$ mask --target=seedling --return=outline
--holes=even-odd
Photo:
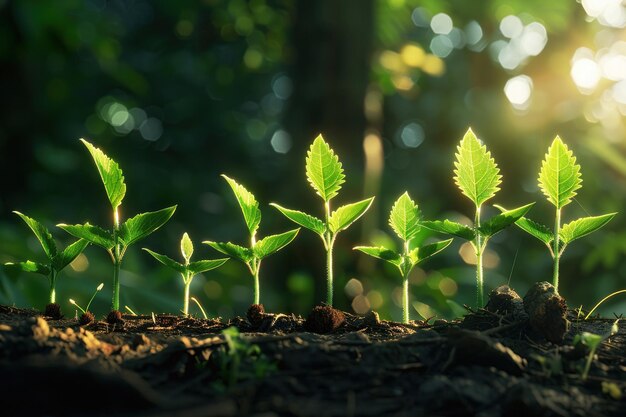
[[[395,202],[390,212],[389,223],[392,229],[403,242],[403,249],[400,253],[385,247],[378,247],[358,246],[354,248],[370,256],[384,260],[396,266],[399,270],[403,280],[403,323],[409,323],[409,275],[414,267],[447,247],[453,241],[450,239],[418,247],[411,245],[421,228],[422,213],[406,191]]]
[[[246,247],[234,244],[230,242],[221,242],[205,241],[203,242],[218,251],[231,257],[239,260],[247,266],[254,279],[254,304],[260,304],[260,289],[259,278],[261,261],[268,256],[277,252],[286,246],[297,236],[299,229],[290,230],[290,231],[275,235],[271,235],[257,241],[256,234],[260,225],[261,217],[261,212],[259,208],[259,204],[252,193],[232,179],[225,175],[222,175],[231,188],[240,207],[250,236],[250,246]]]
[[[599,306],[609,299],[617,295],[621,294],[626,293],[626,289],[622,289],[614,292],[608,295],[598,302],[587,314],[584,318],[584,320],[587,320]],[[582,307],[581,305],[581,309],[582,311]]]
[[[202,314],[204,319],[207,320],[208,318],[206,311],[204,309],[200,303],[195,297],[191,297],[190,299],[197,305],[200,310]]]
[[[109,253],[114,266],[113,279],[112,311],[119,311],[120,285],[119,279],[121,263],[128,247],[153,233],[167,222],[175,212],[177,206],[174,206],[157,211],[139,214],[121,223],[120,219],[119,208],[126,193],[126,188],[123,173],[118,164],[93,145],[82,138],[81,140],[91,154],[99,173],[113,211],[113,230],[106,230],[88,223],[72,225],[61,224],[57,226],[74,236],[80,238],[103,248]]]
[[[553,259],[553,284],[558,293],[559,277],[559,261],[566,247],[575,240],[597,230],[606,224],[614,217],[616,213],[611,213],[599,216],[583,217],[561,226],[561,214],[562,208],[570,203],[577,194],[577,190],[582,187],[580,168],[572,152],[557,135],[547,152],[541,167],[538,180],[539,185],[543,193],[556,209],[553,232],[548,227],[523,217],[516,221],[516,225],[545,244],[548,248]]]
[[[469,128],[457,148],[454,176],[454,180],[460,191],[474,203],[475,211],[473,228],[449,220],[437,221],[426,221],[422,224],[429,229],[459,237],[470,242],[475,252],[476,258],[477,307],[484,307],[483,262],[483,253],[490,238],[523,217],[532,208],[533,203],[514,209],[504,211],[481,224],[481,210],[484,203],[494,197],[500,189],[501,179],[500,171],[492,155]]]
[[[164,255],[159,254],[147,248],[142,248],[164,265],[180,273],[183,279],[184,287],[183,314],[187,317],[189,306],[189,293],[191,284],[194,277],[198,274],[217,268],[226,262],[228,258],[213,260],[205,260],[190,262],[191,257],[194,251],[193,244],[188,234],[184,233],[181,240],[180,247],[184,263],[180,263]]]
[[[368,210],[372,203],[373,197],[354,203],[341,206],[331,213],[330,201],[337,196],[345,179],[344,171],[338,157],[319,134],[310,147],[306,159],[306,174],[308,181],[317,194],[324,201],[325,215],[323,220],[303,212],[285,208],[275,203],[271,204],[290,220],[318,234],[322,240],[327,254],[327,304],[332,307],[333,299],[333,248],[338,233],[345,230]]]
[[[49,230],[41,223],[17,211],[14,211],[27,225],[36,236],[42,247],[47,258],[47,263],[40,263],[28,260],[28,261],[16,263],[6,263],[5,265],[10,268],[16,268],[22,271],[38,273],[48,277],[49,281],[49,304],[54,304],[56,301],[56,281],[58,274],[78,256],[86,247],[89,243],[87,240],[81,239],[66,247],[63,251],[59,251],[53,238]]]
[[[90,299],[88,303],[84,309],[74,300],[70,298],[69,302],[76,307],[84,314],[86,314],[89,310],[90,306],[98,292],[102,290],[104,286],[104,283],[101,283],[96,289],[94,293]]]
[[[618,325],[619,319],[616,320],[608,331],[601,335],[587,332],[583,332],[575,336],[573,342],[574,345],[581,343],[589,348],[590,351],[581,375],[583,381],[587,379],[591,364],[595,355],[595,353],[600,344],[618,332]]]

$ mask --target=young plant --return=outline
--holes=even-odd
[[[217,251],[239,260],[247,266],[254,279],[254,304],[260,304],[260,290],[259,277],[261,261],[268,256],[277,252],[289,244],[297,236],[299,229],[292,230],[276,235],[271,235],[257,241],[256,233],[260,225],[261,217],[261,212],[259,208],[259,204],[252,193],[232,179],[225,175],[222,175],[231,188],[240,207],[250,236],[250,247],[245,247],[228,242],[203,241]]]
[[[111,257],[114,266],[113,275],[112,311],[119,311],[120,285],[119,275],[122,260],[129,246],[148,236],[165,224],[175,212],[177,206],[174,206],[157,211],[139,214],[121,223],[119,208],[126,193],[126,188],[123,173],[118,164],[93,145],[85,140],[81,139],[93,158],[111,205],[113,214],[113,229],[107,230],[87,223],[73,225],[61,224],[57,226],[74,236],[83,239],[105,249]]]
[[[553,259],[553,284],[558,293],[559,277],[559,261],[566,247],[575,240],[597,230],[606,224],[614,217],[616,213],[611,213],[599,216],[583,217],[561,226],[561,214],[562,208],[570,203],[578,193],[575,192],[583,186],[579,167],[573,153],[557,135],[546,154],[540,170],[538,182],[543,193],[556,208],[556,212],[553,230],[545,226],[524,217],[516,221],[516,225],[545,244],[548,248]]]
[[[600,344],[618,332],[618,325],[619,319],[616,320],[608,331],[601,335],[587,332],[583,332],[574,336],[573,344],[576,345],[580,343],[588,347],[590,351],[581,375],[583,382],[587,379],[591,364],[596,351]]]
[[[389,223],[392,229],[403,242],[403,250],[399,253],[385,247],[378,247],[358,246],[354,248],[370,256],[384,260],[396,266],[400,272],[403,280],[403,323],[409,323],[409,275],[414,267],[444,249],[451,243],[452,239],[438,242],[420,247],[414,247],[411,243],[418,234],[421,228],[421,211],[406,191],[395,202],[390,212]]]
[[[315,232],[322,240],[327,256],[327,304],[332,307],[333,299],[333,248],[338,233],[345,230],[368,210],[372,203],[373,197],[354,203],[342,206],[331,212],[330,201],[337,196],[345,179],[344,171],[338,157],[319,134],[310,147],[306,159],[306,174],[308,181],[317,194],[324,202],[325,215],[323,220],[303,212],[285,208],[275,203],[271,204],[290,220],[297,224]]]
[[[30,228],[37,238],[41,245],[47,258],[47,263],[39,263],[29,260],[24,262],[4,264],[10,268],[16,268],[22,271],[38,273],[48,277],[49,281],[49,304],[55,304],[56,300],[56,281],[58,274],[78,256],[86,247],[89,243],[87,240],[81,239],[66,247],[63,251],[59,251],[53,238],[49,230],[41,223],[17,211],[14,211],[26,224]]]
[[[183,280],[184,286],[183,314],[187,317],[189,308],[189,293],[191,284],[193,279],[196,275],[219,267],[226,262],[228,258],[212,260],[203,260],[192,262],[190,260],[194,250],[193,244],[188,234],[184,233],[181,240],[180,247],[184,263],[180,263],[164,255],[159,254],[147,248],[142,248],[163,265],[167,266],[181,274]]]
[[[492,155],[469,128],[457,148],[454,175],[455,182],[462,193],[474,203],[475,207],[474,224],[470,227],[448,220],[423,222],[423,226],[435,231],[445,233],[459,237],[470,242],[475,252],[476,258],[477,307],[484,307],[483,266],[483,253],[490,238],[523,217],[532,208],[533,203],[514,209],[504,211],[481,224],[481,210],[484,203],[494,197],[500,189],[501,179],[500,171]]]
[[[94,319],[93,314],[89,310],[90,306],[98,292],[101,291],[104,286],[104,283],[101,283],[96,289],[96,290],[90,299],[88,303],[84,309],[73,299],[69,299],[70,304],[74,305],[76,307],[83,313],[79,319],[80,324],[87,324],[91,323]]]

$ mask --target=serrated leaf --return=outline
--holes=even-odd
[[[506,210],[491,218],[479,227],[479,232],[486,237],[490,237],[501,231],[507,227],[513,224],[521,218],[526,215],[529,210],[536,204],[534,202],[527,205],[517,208],[509,210]]]
[[[549,246],[553,239],[553,233],[547,226],[543,225],[525,217],[522,217],[516,221],[514,224],[524,231]],[[497,208],[502,212],[507,211],[504,207],[497,205],[493,206]]]
[[[246,188],[239,184],[234,180],[223,174],[222,177],[227,181],[233,192],[238,202],[248,229],[251,236],[254,236],[259,226],[261,219],[261,212],[259,208],[259,204],[252,193],[249,192]]]
[[[300,211],[285,208],[275,203],[269,204],[279,210],[282,214],[290,220],[299,225],[315,232],[322,236],[325,231],[325,226],[322,220],[310,215]]]
[[[418,207],[410,197],[407,191],[397,199],[392,208],[390,213],[389,222],[390,225],[397,235],[404,241],[409,241],[417,235],[420,230],[421,213]]]
[[[350,225],[361,217],[370,207],[375,197],[372,197],[358,202],[345,205],[335,210],[331,215],[329,219],[329,229],[334,233],[347,229]]]
[[[186,261],[188,264],[192,256],[194,251],[194,247],[192,242],[188,234],[188,233],[185,232],[182,237],[181,240],[181,252],[183,257]]]
[[[469,227],[456,222],[451,221],[446,219],[442,221],[422,221],[422,226],[433,231],[448,234],[459,237],[466,240],[470,241],[475,238],[475,233],[473,229]]]
[[[205,241],[202,243],[209,245],[214,249],[218,251],[231,257],[236,258],[246,263],[253,259],[253,254],[252,250],[229,242],[221,242]]]
[[[300,229],[295,229],[280,234],[272,235],[266,237],[257,242],[256,243],[253,249],[253,253],[257,258],[262,259],[278,251],[289,244],[297,235]]]
[[[191,274],[199,274],[219,267],[229,260],[228,258],[221,258],[223,259],[207,260],[203,260],[192,262],[188,265],[187,269],[193,273]]]
[[[617,213],[610,213],[605,215],[580,218],[564,225],[562,227],[560,231],[560,237],[566,245],[577,239],[593,232],[599,229],[608,223]]]
[[[10,262],[4,264],[5,268],[10,269],[26,272],[38,273],[47,276],[50,274],[50,268],[46,265],[28,260],[29,261],[14,263]]]
[[[478,208],[486,201],[494,197],[499,188],[501,181],[500,171],[490,153],[480,142],[471,129],[468,130],[457,148],[454,175],[454,179],[456,184],[465,196],[472,200]]]
[[[114,211],[120,205],[125,196],[126,190],[123,173],[118,164],[110,158],[102,151],[84,139],[80,139],[89,151],[94,161],[99,173],[109,200]]]
[[[184,274],[186,271],[186,267],[182,264],[168,257],[168,256],[157,253],[147,248],[141,248],[155,258],[158,261],[162,264],[180,273]]]
[[[307,153],[306,162],[306,174],[309,182],[319,196],[326,202],[327,202],[336,196],[342,185],[345,181],[342,165],[339,161],[338,157],[324,140],[320,133],[316,138]]]
[[[89,241],[84,239],[80,239],[68,246],[53,259],[53,265],[56,271],[60,271],[68,265],[79,255],[83,252],[85,248],[89,245]]]
[[[352,248],[373,257],[384,260],[398,267],[400,267],[402,263],[402,257],[396,252],[391,250],[384,247],[357,246],[357,247]]]
[[[582,187],[582,181],[580,171],[580,166],[578,165],[572,151],[563,143],[558,135],[554,140],[547,153],[541,167],[538,182],[543,193],[552,204],[559,209],[570,203],[576,194],[576,190]]]
[[[115,244],[113,234],[97,226],[92,225],[88,223],[83,224],[72,225],[62,224],[56,226],[60,228],[75,237],[87,240],[89,242],[104,248],[104,249],[109,250],[113,248]]]
[[[409,255],[411,260],[412,265],[414,266],[422,262],[440,252],[449,246],[454,239],[448,239],[446,240],[437,242],[419,247],[412,250]]]
[[[56,244],[49,230],[39,222],[34,219],[27,216],[17,211],[12,212],[17,214],[27,225],[32,231],[35,235],[39,241],[44,251],[49,259],[53,259],[57,254],[57,249]]]
[[[156,211],[143,213],[137,215],[124,222],[120,227],[119,236],[125,246],[129,246],[134,243],[146,237],[154,232],[166,223],[172,216],[178,206],[174,206]]]

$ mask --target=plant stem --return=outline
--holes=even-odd
[[[405,272],[401,270],[403,278],[403,322],[407,324],[409,323],[409,275],[410,271]],[[409,242],[405,240],[404,245],[404,258],[403,262],[409,262],[408,258],[409,252]]]
[[[183,315],[188,317],[189,303],[190,288],[191,282],[191,278],[188,274],[184,274],[186,275],[183,275],[184,285],[184,296],[183,311]]]
[[[115,208],[114,213],[114,237],[115,243],[113,255],[114,270],[113,277],[113,285],[112,310],[119,311],[119,303],[120,283],[119,278],[121,263],[119,238],[118,234],[119,230],[119,214],[117,208]]]
[[[557,208],[556,212],[554,230],[553,248],[554,256],[553,280],[553,284],[555,288],[557,294],[558,294],[559,274],[559,262],[560,256],[559,239],[560,229],[561,209]]]
[[[326,227],[327,231],[325,235],[325,244],[327,252],[327,305],[332,307],[333,303],[333,270],[332,266],[333,262],[333,249],[335,237],[329,229],[330,209],[330,205],[327,200],[325,203],[325,211]]]
[[[51,267],[50,272],[49,280],[50,282],[49,303],[51,304],[55,303],[56,299],[56,271],[52,268]]]
[[[259,304],[260,302],[260,286],[259,279],[260,265],[260,261],[258,261],[255,267],[253,272],[254,280],[254,304]]]
[[[477,296],[477,303],[476,307],[480,308],[484,306],[483,272],[483,246],[482,237],[479,231],[480,223],[480,216],[481,208],[479,205],[476,210],[474,226],[475,235],[476,235],[475,239],[476,263]]]
[[[587,379],[590,368],[596,349],[597,345],[591,349],[587,359],[585,365],[583,372],[581,376],[583,381]]]

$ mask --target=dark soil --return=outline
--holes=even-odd
[[[186,318],[172,315],[140,316],[124,315],[112,325],[103,317],[83,327],[74,319],[48,320],[35,311],[0,306],[0,415],[63,416],[234,416],[239,415],[336,416],[425,415],[448,416],[624,416],[626,405],[626,333],[622,330],[600,346],[586,382],[579,375],[587,353],[584,348],[571,346],[574,336],[583,331],[606,333],[615,319],[579,320],[574,312],[568,312],[569,327],[562,343],[549,343],[540,331],[532,330],[518,303],[470,313],[461,321],[447,322],[442,320],[404,324],[380,320],[374,312],[362,317],[346,313],[317,310],[317,328],[298,315],[271,314],[256,306],[250,313],[251,320],[240,317],[231,320]],[[236,325],[242,337],[222,330]],[[517,300],[510,292],[504,291],[504,299]],[[309,332],[304,329],[331,331],[325,334]]]

